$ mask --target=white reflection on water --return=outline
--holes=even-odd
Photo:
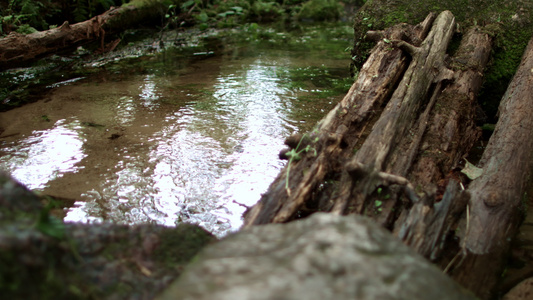
[[[220,237],[240,227],[246,206],[253,206],[276,176],[284,163],[277,158],[283,144],[283,139],[300,126],[295,107],[298,101],[277,74],[281,70],[303,63],[292,59],[258,53],[256,57],[233,58],[221,57],[206,60],[177,75],[133,75],[118,82],[79,83],[58,88],[50,101],[41,105],[37,111],[48,110],[60,120],[49,130],[35,132],[0,150],[8,154],[0,157],[0,166],[6,168],[18,179],[32,188],[44,189],[44,193],[75,200],[75,204],[66,213],[65,221],[78,222],[93,222],[108,221],[125,224],[154,223],[172,226],[180,222],[196,223]]]
[[[287,107],[284,107],[284,101],[288,102],[288,91],[279,86],[279,80],[275,75],[276,66],[257,60],[246,73],[239,88],[233,87],[238,85],[238,80],[232,79],[218,85],[216,94],[220,96],[220,102],[228,108],[233,114],[227,121],[238,120],[235,124],[240,130],[235,132],[237,136],[243,136],[234,147],[235,151],[228,157],[233,163],[224,174],[218,179],[215,187],[227,209],[224,213],[218,214],[230,220],[232,228],[238,228],[241,224],[241,216],[247,206],[255,204],[277,174],[283,163],[276,156],[283,147],[283,137],[289,135],[291,126],[286,122]]]
[[[156,192],[155,201],[157,208],[167,216],[164,223],[174,223],[176,215],[179,214],[179,220],[199,224],[215,234],[224,234],[227,230],[240,228],[244,206],[238,204],[250,205],[254,204],[282,166],[278,161],[277,154],[282,146],[282,137],[287,134],[287,124],[283,121],[284,115],[280,97],[285,91],[278,87],[277,78],[272,78],[274,66],[268,66],[264,62],[258,61],[248,66],[249,70],[219,76],[214,87],[214,99],[204,99],[210,105],[210,109],[203,109],[198,105],[191,114],[181,114],[154,138],[159,144],[150,154],[150,159],[155,165],[152,176]]]
[[[117,99],[117,122],[126,127],[141,122],[141,127],[153,129],[151,134],[137,137],[136,143],[128,143],[114,150],[118,159],[103,175],[105,179],[100,185],[82,195],[83,199],[70,209],[64,220],[89,222],[98,221],[98,217],[116,222],[129,224],[152,222],[172,226],[179,222],[186,222],[198,224],[215,234],[221,236],[240,227],[245,206],[251,206],[257,201],[284,164],[278,160],[277,154],[283,146],[283,137],[296,128],[288,124],[288,90],[279,87],[275,64],[257,59],[247,64],[230,64],[214,78],[215,83],[210,87],[211,91],[172,112],[165,112],[164,120],[156,122],[154,118],[144,121],[143,109],[150,111],[156,106],[158,85],[174,83],[179,79],[163,78],[157,81],[147,75],[140,86],[138,96],[122,96]],[[155,101],[147,106],[147,98]]]
[[[156,84],[154,80],[155,75],[151,74],[149,74],[145,76],[143,87],[142,85],[141,89],[142,91],[139,96],[142,101],[142,105],[149,108],[154,108],[158,106],[158,103],[155,101],[159,99],[159,96],[156,88]]]
[[[79,130],[81,124],[76,120],[69,120],[61,119],[56,122],[51,130],[33,131],[31,135],[19,142],[14,143],[3,148],[6,155],[0,157],[0,168],[8,171],[15,178],[19,181],[25,183],[28,188],[33,189],[43,189],[48,182],[69,172],[75,172],[82,168],[75,165],[87,156],[83,151],[83,147],[84,139]]]

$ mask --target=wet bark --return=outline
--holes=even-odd
[[[66,22],[57,28],[25,35],[13,32],[0,40],[0,69],[14,67],[47,54],[55,53],[61,50],[72,48],[81,44],[91,42],[96,40],[100,41],[100,51],[104,52],[113,50],[121,40],[116,39],[105,44],[106,34],[118,32],[135,26],[148,20],[152,20],[164,12],[162,1],[146,1],[144,4],[126,5],[116,8],[112,7],[111,9],[100,15],[94,17],[86,21],[73,24]]]
[[[474,27],[463,35],[459,48],[450,58],[445,52],[456,27],[452,13],[443,12],[435,19],[431,16],[415,28],[396,26],[384,32],[368,34],[381,40],[361,70],[358,78],[345,98],[326,116],[312,133],[292,136],[286,140],[290,148],[282,154],[290,161],[256,206],[252,207],[245,216],[245,226],[290,221],[322,210],[338,214],[365,214],[386,227],[418,252],[441,266],[459,282],[483,299],[490,299],[503,270],[509,245],[519,225],[521,200],[529,181],[533,138],[531,134],[533,107],[530,87],[533,53],[531,43],[521,66],[500,106],[500,120],[480,163],[482,175],[472,181],[465,175],[464,159],[480,136],[480,132],[475,123],[476,99],[491,52],[492,38],[481,28]],[[432,27],[426,37],[424,28]]]

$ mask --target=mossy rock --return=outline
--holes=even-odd
[[[151,299],[171,281],[179,276],[184,268],[204,246],[216,240],[214,236],[197,226],[186,224],[182,224],[174,228],[150,224],[131,226],[112,224],[83,224],[69,223],[65,224],[49,215],[49,207],[41,205],[42,199],[4,173],[0,173],[0,294],[3,299]]]

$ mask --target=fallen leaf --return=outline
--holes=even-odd
[[[465,166],[461,171],[462,173],[466,175],[469,179],[474,180],[480,176],[482,175],[483,169],[475,166],[465,159]]]

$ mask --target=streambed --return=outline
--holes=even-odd
[[[180,222],[199,224],[217,236],[222,236],[240,227],[245,209],[256,203],[285,163],[277,158],[285,137],[295,131],[308,131],[342,98],[351,81],[348,72],[349,57],[345,50],[352,37],[348,28],[338,35],[339,26],[349,26],[336,24],[331,27],[313,28],[285,38],[249,42],[231,46],[230,50],[196,53],[205,56],[202,60],[193,54],[187,59],[167,53],[131,61],[127,67],[108,69],[58,85],[39,101],[0,114],[0,166],[30,188],[55,197],[72,200],[72,205],[62,211],[66,222],[113,222],[126,224],[155,223],[172,226]],[[269,31],[272,37],[283,37],[286,33]],[[294,44],[297,39],[303,47]]]

